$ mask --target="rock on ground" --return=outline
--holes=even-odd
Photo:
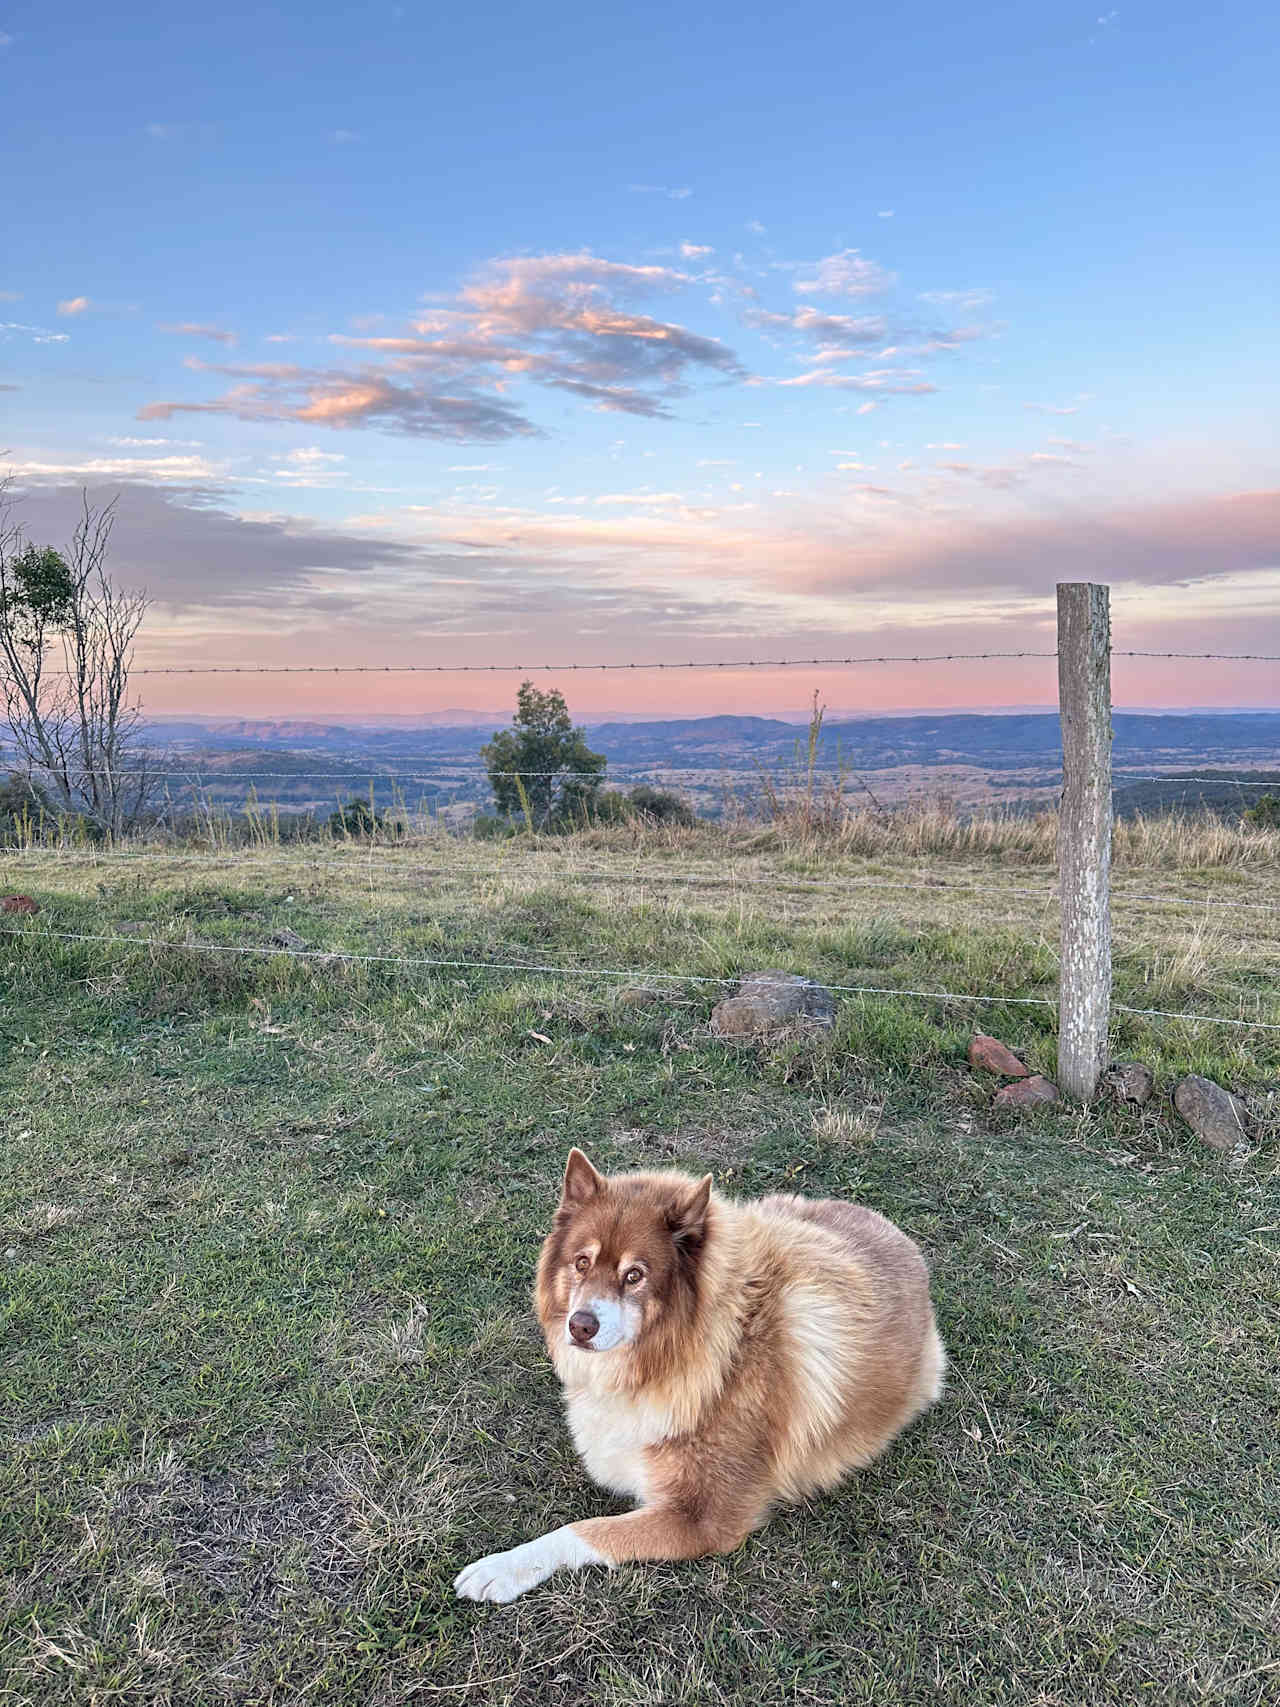
[[[711,1015],[711,1028],[717,1036],[728,1038],[748,1038],[766,1036],[795,1023],[805,1022],[829,1027],[834,1018],[834,1001],[830,991],[808,978],[778,970],[768,969],[748,975],[741,981],[735,994],[718,1003]]]
[[[306,949],[307,945],[304,939],[287,927],[282,927],[271,933],[270,940],[270,945],[281,950],[301,951]]]
[[[1060,1100],[1060,1094],[1056,1085],[1041,1075],[1033,1075],[1003,1087],[995,1094],[994,1106],[1011,1107],[1024,1107],[1053,1104]]]
[[[31,915],[38,914],[41,910],[39,904],[29,896],[18,894],[10,894],[0,899],[0,911],[12,914],[24,914]]]
[[[970,1065],[1011,1078],[1024,1078],[1030,1076],[1030,1071],[1021,1060],[1001,1042],[993,1037],[979,1032],[973,1035],[969,1048]]]
[[[1156,1080],[1151,1069],[1141,1062],[1123,1062],[1110,1065],[1103,1076],[1103,1083],[1117,1101],[1144,1105],[1152,1095]]]
[[[1175,1090],[1173,1099],[1176,1110],[1200,1140],[1219,1152],[1230,1152],[1248,1136],[1249,1118],[1245,1105],[1236,1097],[1212,1081],[1197,1075],[1188,1075],[1180,1081]]]

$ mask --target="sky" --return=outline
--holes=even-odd
[[[138,664],[540,664],[1053,650],[1056,581],[1108,581],[1117,649],[1280,652],[1280,158],[1280,19],[1272,7],[1040,4],[875,8],[648,3],[595,10],[517,6],[48,7],[0,0],[0,141],[8,220],[0,264],[0,449],[18,519],[42,544],[66,540],[82,487],[118,500],[112,573],[152,596]],[[944,664],[564,676],[529,668],[582,713],[796,712],[815,692],[838,710],[1051,704],[1056,686],[1051,658]],[[519,675],[145,678],[148,711],[331,715],[509,707]],[[1132,706],[1280,705],[1278,666],[1116,659],[1115,701]]]

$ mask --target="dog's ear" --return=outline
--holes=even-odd
[[[675,1243],[696,1243],[703,1236],[713,1181],[710,1172],[694,1186],[683,1191],[666,1208],[666,1221]]]
[[[605,1189],[605,1180],[593,1166],[584,1153],[575,1147],[570,1152],[567,1160],[562,1191],[562,1203],[582,1206],[590,1201]]]

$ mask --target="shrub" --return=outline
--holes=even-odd
[[[643,784],[632,788],[627,800],[631,815],[643,817],[657,823],[673,825],[690,826],[696,822],[696,814],[686,800],[670,790],[664,790],[652,785]]]
[[[378,834],[396,837],[404,834],[404,825],[401,819],[392,816],[387,809],[377,810],[367,799],[360,797],[342,804],[329,818],[329,827],[334,836],[371,838]]]

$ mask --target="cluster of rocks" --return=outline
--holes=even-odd
[[[1035,1074],[1003,1043],[987,1034],[974,1033],[969,1049],[970,1065],[1012,1080],[995,1093],[995,1106],[1014,1107],[1045,1106],[1061,1100],[1058,1088],[1044,1076]]]
[[[749,974],[713,1009],[710,1024],[715,1037],[734,1042],[766,1041],[809,1028],[828,1028],[833,1023],[835,1007],[831,992],[810,978],[773,968]],[[1198,1075],[1187,1075],[1178,1082],[1172,1093],[1173,1108],[1202,1142],[1219,1152],[1232,1152],[1249,1134],[1249,1115],[1243,1102],[1222,1087]],[[1062,1101],[1058,1087],[1046,1076],[1033,1072],[1015,1052],[996,1038],[978,1031],[971,1038],[967,1057],[972,1067],[1007,1080],[994,1094],[994,1106],[1014,1109],[1049,1106]],[[1131,1060],[1110,1065],[1103,1076],[1102,1087],[1117,1103],[1143,1107],[1156,1091],[1156,1078],[1149,1066]],[[640,1007],[662,999],[662,993],[645,987],[630,987],[618,992],[619,1005]]]
[[[1222,1153],[1230,1153],[1249,1136],[1249,1117],[1244,1102],[1214,1082],[1195,1074],[1184,1076],[1173,1089],[1172,1102],[1175,1110],[1203,1143]],[[1013,1080],[995,1093],[996,1106],[1028,1106],[1050,1104],[1061,1099],[1057,1086],[1042,1076],[1032,1074],[1019,1057],[994,1037],[975,1033],[969,1047],[969,1064]],[[1117,1102],[1137,1106],[1145,1105],[1157,1089],[1153,1070],[1139,1061],[1112,1063],[1102,1076],[1102,1088]]]

